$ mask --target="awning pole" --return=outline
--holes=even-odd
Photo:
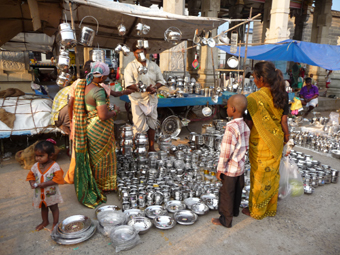
[[[77,73],[77,79],[80,79],[80,75],[79,58],[77,48],[77,44],[74,48],[75,53],[75,57]],[[69,3],[70,14],[71,20],[71,26],[73,31],[75,31],[73,15],[72,7],[72,3],[70,1]]]
[[[243,66],[244,70],[242,82],[242,93],[244,90],[244,84],[246,72],[246,67],[247,53],[248,45],[248,41],[250,26],[250,21],[248,24],[248,27],[246,39],[245,51],[244,60]],[[249,19],[251,19],[252,13],[252,8],[251,6],[249,17]]]

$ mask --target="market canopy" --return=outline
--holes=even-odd
[[[150,32],[142,37],[149,40],[149,53],[158,53],[175,46],[172,44],[164,41],[164,32],[171,26],[179,28],[182,33],[182,40],[192,39],[194,34],[195,29],[204,30],[211,30],[228,21],[216,18],[191,16],[187,16],[168,13],[160,10],[148,8],[136,5],[127,4],[106,0],[73,0],[73,14],[77,37],[79,40],[81,29],[79,25],[83,17],[88,16],[92,16],[98,20],[99,24],[99,30],[94,39],[93,46],[104,48],[113,49],[120,43],[125,43],[130,47],[135,40],[140,39],[136,32],[135,25],[140,22],[151,27]],[[6,43],[10,42],[11,46],[16,45],[23,44],[26,50],[32,50],[30,43],[25,40],[22,43],[22,36],[17,37],[13,42],[12,39],[20,33],[30,33],[34,32],[34,27],[33,22],[35,15],[33,17],[27,2],[15,1],[17,2],[10,2],[0,3],[0,7],[1,21],[4,29],[0,32],[0,47],[6,49]],[[68,3],[61,0],[52,0],[44,2],[37,1],[39,14],[42,27],[35,32],[42,32],[50,36],[55,36],[57,43],[60,38],[58,34],[58,25],[65,17],[62,13],[66,14],[69,23],[71,19]],[[81,24],[96,29],[97,23],[93,18],[86,18]],[[127,30],[126,36],[122,37],[118,35],[118,26],[123,23]],[[34,44],[34,50],[36,50],[38,44]],[[46,48],[46,44],[43,44],[42,50]]]
[[[336,46],[325,44],[320,44],[301,41],[291,40],[286,40],[275,44],[269,44],[258,46],[249,46],[247,52],[247,58],[257,60],[280,61],[291,61],[303,63],[310,65],[317,66],[321,67],[328,70],[340,70],[340,46]],[[239,56],[239,48],[235,54],[230,53],[230,46],[220,46],[216,46],[216,47],[232,55]],[[245,53],[245,47],[241,47],[240,57],[244,57]]]

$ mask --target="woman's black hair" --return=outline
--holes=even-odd
[[[89,61],[85,62],[83,69],[80,75],[81,77],[79,78],[84,79],[85,79],[87,74],[91,72],[91,63],[95,62],[92,60],[87,60]]]
[[[285,106],[288,102],[288,94],[285,89],[285,81],[284,81],[282,72],[278,69],[276,69],[274,64],[273,63],[268,61],[263,61],[265,62],[259,62],[255,64],[254,69],[254,75],[256,75],[257,79],[259,79],[263,76],[263,82],[269,85],[273,99],[274,106],[277,108],[284,109]]]
[[[42,141],[38,142],[35,146],[34,150],[36,150],[47,153],[49,156],[53,154],[54,152],[55,154],[54,144],[48,141]]]
[[[305,80],[306,83],[311,82],[313,80],[309,77],[308,76]]]

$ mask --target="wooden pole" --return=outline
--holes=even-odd
[[[243,22],[238,24],[233,27],[228,29],[229,30],[224,31],[218,35],[217,35],[214,37],[212,38],[215,38],[219,36],[221,34],[225,34],[229,31],[233,30],[238,27],[255,19],[256,19],[256,18],[261,16],[261,13],[258,14],[252,18],[249,19]]]
[[[216,80],[215,71],[214,61],[213,52],[213,48],[210,48],[211,50],[212,63],[213,71],[213,75],[214,85],[214,89],[217,89],[215,88],[216,84]]]
[[[74,49],[75,51],[75,57],[77,73],[77,79],[81,78],[80,77],[80,73],[79,58],[77,48],[77,47],[76,45]],[[75,31],[74,22],[72,7],[72,3],[70,1],[69,3],[70,14],[71,20],[71,26],[73,31]]]
[[[241,39],[239,42],[239,49],[238,64],[238,72],[237,79],[238,87],[240,85],[239,82],[240,74],[239,69],[240,71],[240,59],[241,45]]]
[[[244,86],[246,67],[245,68],[246,64],[247,56],[248,45],[248,41],[250,26],[250,21],[248,24],[248,28],[246,38],[245,52],[243,66],[244,70],[243,77],[244,75],[242,82],[242,93],[244,90]],[[251,19],[252,13],[252,8],[251,6],[249,17],[249,19]]]

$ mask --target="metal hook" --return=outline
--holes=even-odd
[[[83,17],[83,18],[80,23],[79,26],[80,29],[82,23],[84,19],[88,17],[92,17],[97,23],[97,28],[96,35],[97,35],[99,27],[99,23],[97,19],[95,17],[91,16],[87,16]]]

